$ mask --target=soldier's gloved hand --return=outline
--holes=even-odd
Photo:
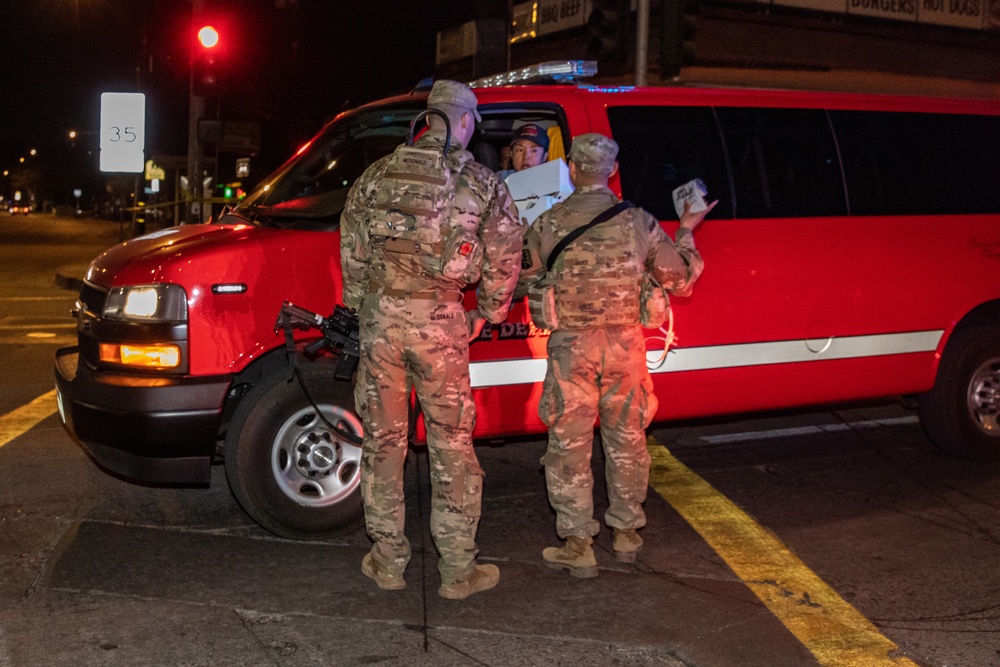
[[[482,316],[478,308],[474,308],[466,312],[469,338],[468,339],[470,342],[477,338],[481,333],[487,320]]]

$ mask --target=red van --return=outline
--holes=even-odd
[[[671,191],[696,177],[720,203],[696,235],[707,267],[692,297],[674,300],[675,329],[682,344],[663,357],[664,331],[649,331],[649,360],[659,398],[659,421],[899,395],[916,395],[924,428],[932,441],[952,454],[979,459],[1000,457],[1000,103],[987,101],[701,87],[611,88],[581,84],[587,64],[557,63],[543,65],[514,83],[495,78],[477,90],[483,119],[469,148],[480,161],[497,169],[500,150],[524,121],[543,125],[553,138],[550,159],[569,148],[574,136],[595,131],[615,137],[622,149],[614,190],[657,215],[671,234],[677,229]],[[301,379],[293,375],[276,320],[284,300],[327,316],[341,300],[338,221],[349,187],[365,167],[403,141],[412,118],[426,107],[426,91],[368,104],[338,116],[236,207],[213,224],[172,227],[109,248],[90,265],[76,311],[80,345],[58,351],[55,364],[60,410],[67,429],[102,467],[129,478],[160,482],[208,483],[211,462],[222,457],[233,492],[246,511],[264,527],[287,538],[332,535],[360,522],[358,434],[351,382],[336,378],[336,353],[310,362],[300,346],[320,334],[298,332]],[[493,439],[545,431],[535,412],[545,370],[545,331],[535,328],[520,302],[504,324],[487,329],[471,348],[470,368],[478,410],[476,437]]]

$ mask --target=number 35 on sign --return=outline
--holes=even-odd
[[[144,168],[145,95],[138,93],[103,93],[101,97],[100,154],[100,168],[102,172],[123,172],[138,173],[143,172]]]

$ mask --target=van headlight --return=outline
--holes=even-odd
[[[102,317],[110,320],[159,322],[182,322],[187,320],[187,295],[180,285],[162,283],[158,284],[140,285],[115,288],[108,295]]]
[[[99,361],[118,366],[151,370],[182,370],[186,365],[183,341],[178,341],[169,332],[179,324],[186,329],[188,314],[186,292],[180,285],[160,283],[113,288],[108,294],[101,317],[108,322],[120,322],[127,325],[127,341],[99,343]],[[147,327],[132,328],[137,324],[147,324]]]

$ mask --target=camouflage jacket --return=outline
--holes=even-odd
[[[616,195],[605,186],[583,186],[532,223],[526,234],[522,270],[516,294],[522,297],[533,285],[554,284],[560,327],[625,326],[639,323],[641,283],[644,273],[649,272],[672,294],[687,296],[703,267],[703,262],[695,247],[692,234],[686,230],[678,230],[676,243],[665,233],[657,220],[642,208],[634,207],[590,229],[567,246],[555,261],[551,273],[546,270],[547,260],[555,245],[573,230],[588,223],[598,215],[618,202]]]
[[[441,235],[447,237],[452,229],[461,227],[475,231],[483,246],[482,272],[477,291],[478,309],[489,322],[498,323],[506,318],[519,274],[523,229],[519,223],[516,208],[505,185],[494,172],[474,161],[468,153],[453,145],[447,158],[453,168],[464,162],[458,177],[452,213]],[[408,291],[457,291],[466,286],[463,282],[429,272],[410,255],[388,251],[372,243],[367,232],[370,213],[374,209],[376,190],[390,156],[385,156],[371,165],[351,187],[341,219],[341,255],[344,305],[358,308],[371,283],[384,287]],[[428,131],[415,144],[420,147],[444,147],[444,131]]]

